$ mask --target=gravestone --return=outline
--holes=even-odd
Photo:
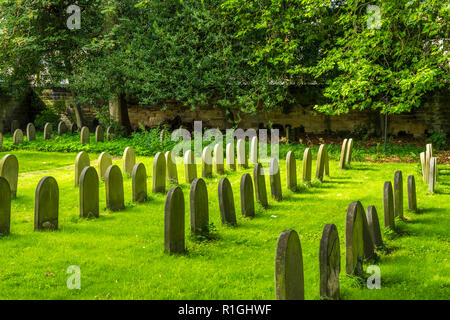
[[[386,181],[384,185],[383,192],[383,197],[384,219],[384,226],[387,227],[391,228],[393,231],[395,228],[394,203],[392,185],[390,181]]]
[[[330,173],[329,175],[329,163],[328,150],[325,145],[324,154],[325,152],[324,163],[324,169],[323,174],[328,177],[329,177]]]
[[[124,200],[123,177],[119,167],[115,165],[111,165],[107,170],[105,174],[105,181],[106,201],[106,207],[112,211],[117,211],[125,209]]]
[[[351,163],[352,156],[353,144],[353,140],[351,137],[347,142],[346,158],[346,162],[349,166]]]
[[[217,174],[222,175],[224,174],[224,166],[223,149],[221,144],[217,143],[214,147],[213,165],[213,169]]]
[[[106,152],[102,152],[99,157],[98,160],[98,167],[100,175],[100,178],[104,180],[105,178],[106,171],[112,164],[112,159],[109,153]]]
[[[169,182],[174,184],[178,184],[178,179],[177,168],[176,164],[173,160],[171,151],[167,151],[165,154],[166,166],[166,176]]]
[[[204,180],[200,178],[195,178],[192,183],[190,190],[190,223],[191,233],[195,235],[207,235],[209,232],[209,218],[208,195],[207,188],[206,184]]]
[[[311,152],[309,148],[306,148],[304,152],[303,158],[302,169],[302,179],[303,183],[308,184],[312,183],[311,182],[312,162],[312,156]]]
[[[67,133],[68,130],[66,124],[62,121],[61,120],[58,124],[57,131],[58,136],[62,136],[60,135]]]
[[[202,155],[202,177],[205,178],[212,178],[212,161],[211,150],[209,147],[205,147],[203,150]]]
[[[323,144],[321,144],[318,151],[316,167],[316,178],[320,180],[321,181],[323,181],[324,170],[325,166],[326,148],[327,147]]]
[[[286,160],[286,172],[287,188],[293,192],[297,192],[297,182],[296,165],[296,161],[294,152],[290,151],[287,153]]]
[[[197,179],[197,168],[195,162],[194,154],[191,150],[187,150],[184,156],[185,177],[185,179],[186,183],[190,184],[196,177]]]
[[[271,197],[277,201],[281,201],[282,199],[282,192],[281,185],[280,172],[278,160],[275,158],[271,158],[269,168],[270,181],[271,189]]]
[[[366,213],[366,216],[368,224],[369,231],[372,239],[373,244],[377,247],[383,247],[382,235],[381,234],[378,216],[375,206],[368,206]]]
[[[321,299],[332,300],[339,300],[340,298],[339,278],[340,270],[340,247],[338,233],[336,226],[333,224],[326,224],[323,230],[322,237],[320,243],[319,255],[320,283],[320,295]]]
[[[18,120],[12,120],[11,124],[11,128],[10,133],[13,134],[14,134],[14,132],[18,129],[20,129],[20,124]]]
[[[250,163],[253,164],[257,164],[258,162],[258,138],[255,136],[254,135],[251,139],[250,146]]]
[[[0,176],[4,178],[8,181],[10,188],[11,192],[11,196],[14,200],[17,195],[17,186],[18,180],[19,164],[16,156],[11,154],[7,154],[1,159],[0,164]]]
[[[23,133],[21,129],[16,129],[13,136],[13,144],[17,146],[18,145],[23,144]]]
[[[417,212],[417,205],[416,192],[415,179],[413,175],[409,175],[411,176],[408,176],[407,186],[408,194],[408,206],[409,210],[416,212]]]
[[[136,162],[136,158],[134,149],[131,147],[126,147],[123,154],[123,170],[124,174],[129,175],[131,175],[134,165],[135,167]]]
[[[369,227],[368,221],[363,206],[361,205],[362,210],[361,217],[362,215],[363,227],[363,234],[364,254],[364,258],[366,259],[370,259],[374,257],[374,245]]]
[[[83,218],[95,217],[98,218],[99,216],[99,178],[97,172],[94,167],[88,166],[83,169],[80,176],[79,188],[79,216]]]
[[[52,127],[51,123],[46,123],[44,127],[44,134],[43,139],[46,140],[47,140],[51,139],[52,135]]]
[[[344,139],[343,143],[342,144],[340,158],[339,163],[339,167],[340,169],[344,169],[345,167],[346,154],[347,148],[347,139]]]
[[[422,171],[422,175],[423,181],[427,183],[426,178],[427,174],[426,173],[427,170],[426,165],[425,152],[421,152],[420,155],[420,159]]]
[[[35,127],[33,123],[28,123],[26,130],[27,138],[28,141],[35,141],[36,139],[36,131]]]
[[[428,185],[429,183],[429,174],[430,166],[431,152],[431,151],[427,144],[427,149],[425,153],[425,169],[426,167],[425,174],[425,181]]]
[[[434,193],[435,186],[436,182],[437,162],[436,157],[431,157],[430,160],[429,173],[428,171],[429,177],[429,182],[428,180],[429,187],[429,191],[430,193]]]
[[[106,140],[108,141],[112,141],[114,138],[114,128],[110,126],[109,126],[106,131]]]
[[[347,210],[346,221],[346,273],[351,275],[355,275],[362,276],[363,270],[362,264],[364,257],[364,248],[363,219],[364,211],[360,202],[356,201],[350,204]]]
[[[72,135],[76,132],[78,131],[78,127],[77,124],[73,123],[71,123],[69,127],[69,130]]]
[[[59,190],[57,182],[53,177],[47,176],[42,178],[38,184],[35,195],[35,207],[34,226],[34,230],[58,230],[59,198]]]
[[[394,181],[394,216],[402,219],[403,217],[403,184],[402,173],[401,171],[397,171],[395,172]]]
[[[146,169],[143,163],[137,163],[134,167],[132,171],[132,201],[135,202],[139,202],[141,203],[146,201],[147,199],[147,178]]]
[[[90,161],[89,156],[86,152],[82,151],[83,152],[79,152],[76,158],[75,163],[75,186],[76,188],[79,184],[79,179],[82,171],[85,167],[90,166]]]
[[[95,140],[97,143],[100,142],[104,142],[104,128],[100,125],[99,124],[96,128],[95,133]]]
[[[228,169],[232,170],[236,170],[235,156],[234,153],[234,143],[227,143],[226,148],[226,164]]]
[[[155,193],[165,193],[166,191],[166,164],[165,155],[161,152],[157,152],[154,158],[153,164],[152,187],[152,192]]]
[[[235,210],[234,199],[231,184],[227,178],[222,178],[219,182],[218,189],[218,193],[219,205],[221,217],[222,224],[237,225]]]
[[[293,230],[285,230],[279,235],[276,246],[275,265],[275,294],[277,300],[304,300],[304,280],[303,267],[302,250],[298,234]]]
[[[164,220],[165,224],[164,229],[164,253],[175,254],[185,253],[185,205],[183,193],[180,187],[176,186],[169,190],[165,203],[165,216]]]
[[[244,139],[238,139],[237,144],[236,150],[237,158],[237,164],[240,169],[246,169],[248,166],[248,161],[246,152],[245,141]]]
[[[90,142],[90,135],[89,128],[85,126],[84,125],[81,129],[80,134],[80,140],[81,144],[89,144]]]
[[[240,183],[240,189],[241,207],[241,211],[243,216],[248,217],[254,217],[255,215],[255,209],[253,189],[253,185],[252,180],[250,174],[246,173],[246,174],[242,175]]]
[[[11,192],[10,188],[9,183],[4,177],[0,177],[0,235],[8,235],[10,232],[11,204]]]
[[[259,163],[254,166],[253,174],[253,178],[255,187],[255,195],[256,201],[260,203],[264,208],[267,208],[268,206],[267,194],[265,181],[264,170],[262,164]]]

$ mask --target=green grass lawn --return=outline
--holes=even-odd
[[[182,256],[163,254],[165,194],[150,194],[150,200],[143,204],[131,203],[131,178],[124,178],[126,210],[112,213],[106,210],[104,183],[100,184],[100,219],[79,219],[78,214],[78,189],[74,187],[74,169],[75,153],[54,153],[13,151],[19,161],[18,197],[12,202],[11,235],[0,238],[0,299],[274,299],[274,261],[276,241],[281,231],[294,228],[299,234],[303,252],[306,299],[319,299],[319,245],[324,225],[333,222],[339,231],[341,254],[341,299],[448,299],[450,295],[450,171],[447,166],[440,165],[440,175],[435,195],[428,194],[427,187],[422,181],[417,164],[387,163],[382,164],[354,162],[349,170],[340,170],[336,161],[330,161],[330,176],[321,184],[316,181],[311,188],[301,188],[300,192],[294,193],[286,191],[285,160],[280,160],[284,201],[275,203],[270,197],[270,186],[268,176],[266,182],[270,207],[266,211],[259,207],[255,218],[249,219],[241,217],[239,185],[241,175],[245,172],[252,173],[252,169],[226,173],[233,187],[238,227],[221,226],[217,194],[218,176],[206,180],[209,192],[210,222],[216,226],[215,239],[207,242],[199,242],[189,236],[189,186],[184,181],[184,168],[179,164],[178,172],[186,204],[186,242],[188,253]],[[382,192],[384,181],[393,180],[396,169],[403,172],[405,221],[396,221],[399,231],[397,235],[382,235],[390,253],[378,252],[379,261],[375,262],[381,269],[381,290],[369,290],[356,279],[345,276],[345,220],[347,207],[352,201],[360,200],[364,207],[375,205],[383,228]],[[46,175],[55,176],[60,188],[59,230],[52,232],[33,232],[34,194],[39,180]],[[408,212],[406,188],[407,175],[415,174],[419,213]],[[65,284],[69,276],[66,271],[72,264],[81,268],[81,290],[69,290]],[[138,157],[137,161],[143,162],[147,168],[149,192],[151,188],[152,157]],[[301,161],[297,160],[297,175],[301,181]],[[90,154],[92,165],[96,166],[97,154]],[[121,167],[121,158],[113,161]]]

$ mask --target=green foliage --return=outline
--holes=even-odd
[[[46,123],[51,123],[53,128],[56,129],[58,124],[60,120],[60,115],[51,107],[47,107],[37,115],[34,122],[36,128],[41,129],[43,129]]]
[[[447,145],[447,137],[446,133],[434,133],[434,134],[430,136],[427,140],[428,142],[432,143],[433,147],[437,149],[437,150],[441,150],[443,148]]]

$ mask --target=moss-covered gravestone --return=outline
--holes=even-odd
[[[245,144],[245,140],[243,139],[238,139],[236,148],[237,160],[237,164],[239,169],[244,169],[248,168],[248,162]]]
[[[426,182],[426,165],[425,152],[421,152],[420,154],[420,158],[422,173],[422,177],[424,182]]]
[[[8,181],[10,187],[11,193],[11,197],[14,199],[17,195],[17,186],[18,180],[19,164],[17,158],[13,154],[8,154],[4,156],[0,162],[0,176],[4,178]]]
[[[324,170],[326,154],[326,146],[323,144],[321,144],[318,152],[316,166],[316,173],[315,177],[321,181],[323,180]]]
[[[8,235],[10,232],[10,227],[11,207],[11,192],[10,188],[9,183],[4,177],[0,177],[0,235]]]
[[[132,173],[132,201],[135,202],[145,202],[147,199],[147,178],[146,169],[143,163],[137,163],[134,167]]]
[[[57,132],[58,136],[60,136],[66,133],[67,133],[68,130],[66,124],[62,121],[61,120],[58,124]]]
[[[302,180],[304,184],[308,184],[308,186],[311,182],[312,162],[312,156],[311,152],[309,148],[306,148],[304,152],[303,158],[302,169]]]
[[[36,131],[35,127],[33,123],[28,123],[26,130],[27,138],[28,141],[35,141],[36,139]]]
[[[319,255],[320,283],[320,295],[321,299],[330,300],[339,300],[340,298],[339,276],[340,272],[340,246],[337,228],[334,224],[326,224],[323,230],[322,237],[320,242]]]
[[[13,134],[14,134],[15,131],[20,128],[20,124],[18,120],[13,120],[11,123],[11,128],[10,133]]]
[[[167,151],[165,154],[166,166],[166,176],[169,182],[174,184],[178,184],[178,178],[176,162],[172,159],[172,155],[171,151]]]
[[[165,193],[166,191],[166,162],[165,155],[161,152],[159,152],[155,155],[153,163],[152,187],[152,192],[155,193]]]
[[[52,129],[52,124],[50,123],[46,123],[44,127],[44,133],[43,138],[44,140],[48,140],[51,139],[52,135],[53,127]]]
[[[368,224],[369,231],[372,239],[373,244],[377,247],[383,247],[382,235],[381,234],[378,216],[375,206],[369,206],[366,212],[366,216]]]
[[[99,178],[97,172],[94,167],[89,166],[84,168],[80,175],[79,190],[79,216],[83,218],[95,217],[98,218],[99,216]]]
[[[392,185],[390,181],[386,181],[384,185],[383,190],[383,197],[384,219],[384,226],[394,230],[395,228],[394,203]]]
[[[190,184],[196,177],[197,179],[197,168],[195,162],[194,154],[191,150],[187,150],[184,156],[185,177],[185,179],[186,183]]]
[[[437,158],[435,157],[431,157],[429,163],[430,163],[429,168],[428,174],[429,174],[428,180],[429,188],[429,193],[434,193],[436,181],[437,171]]]
[[[208,195],[207,188],[206,184],[204,180],[200,178],[195,178],[192,183],[190,190],[190,225],[191,233],[195,235],[207,235],[209,231],[209,216]]]
[[[69,127],[69,131],[72,135],[76,133],[75,132],[79,131],[78,130],[78,128],[77,124],[73,123],[71,123]]]
[[[275,259],[275,295],[277,300],[304,300],[304,278],[303,267],[302,250],[298,234],[293,230],[284,230],[279,236],[277,241]]]
[[[366,214],[362,205],[361,203],[362,212],[361,217],[362,215],[363,227],[363,233],[364,253],[364,258],[367,259],[372,259],[374,256],[374,244],[372,236],[370,230]]]
[[[362,276],[363,272],[364,246],[363,216],[364,212],[362,205],[358,200],[350,204],[347,210],[346,221],[346,273],[352,275]]]
[[[253,174],[253,178],[255,187],[255,195],[256,201],[260,203],[264,208],[267,208],[268,206],[267,194],[265,181],[264,170],[262,164],[259,163],[254,166]]]
[[[271,158],[270,161],[269,167],[269,171],[271,190],[271,197],[277,201],[281,201],[282,199],[282,193],[281,182],[279,164],[277,159],[275,158]]]
[[[219,205],[221,217],[222,224],[237,225],[236,217],[235,212],[235,207],[233,194],[231,184],[227,178],[222,178],[219,182],[218,189],[218,193]]]
[[[80,140],[81,144],[89,144],[90,142],[90,135],[89,128],[85,126],[84,125],[81,129],[80,134]]]
[[[328,150],[325,145],[324,154],[324,169],[323,174],[328,177],[330,176],[329,171],[329,161]]]
[[[96,128],[95,133],[95,141],[98,142],[104,142],[104,128],[100,125],[99,124]]]
[[[254,217],[255,215],[255,207],[254,200],[253,185],[252,180],[250,174],[246,173],[246,174],[242,175],[240,183],[241,210],[243,216],[248,217]]]
[[[125,209],[124,200],[123,177],[119,167],[115,165],[111,165],[107,170],[105,176],[105,180],[106,202],[107,208],[113,211],[117,211]]]
[[[413,175],[409,175],[411,176],[408,176],[407,186],[408,194],[408,206],[409,210],[416,212],[417,212],[417,202],[416,193],[415,178]]]
[[[23,133],[21,129],[16,129],[13,135],[13,144],[15,145],[19,145],[23,143]]]
[[[114,138],[114,128],[110,126],[109,126],[106,131],[106,140],[109,141],[113,140]]]
[[[123,157],[123,170],[124,174],[129,175],[131,175],[133,167],[135,166],[136,162],[136,158],[134,149],[132,147],[128,147],[124,150]]]
[[[340,157],[339,164],[339,168],[344,169],[345,167],[346,154],[347,148],[347,139],[344,139],[343,143],[342,144]]]
[[[109,153],[105,152],[102,152],[99,157],[98,160],[98,167],[100,178],[103,179],[105,178],[106,171],[108,167],[112,165],[112,159]]]
[[[292,191],[295,192],[297,191],[297,180],[296,165],[296,161],[294,152],[290,151],[287,153],[286,160],[286,172],[287,188]]]
[[[401,171],[397,171],[395,172],[394,181],[394,216],[402,219],[403,217],[403,184],[402,173]]]
[[[234,151],[234,143],[227,143],[226,148],[226,164],[228,169],[232,170],[236,170],[236,165]]]
[[[164,233],[164,253],[175,254],[185,253],[185,205],[183,193],[180,187],[178,186],[170,189],[167,195],[165,205],[165,215],[164,222],[165,220]]]
[[[214,147],[213,162],[213,169],[217,174],[222,175],[224,174],[224,161],[222,144],[217,143]]]
[[[79,181],[82,170],[86,167],[90,166],[90,160],[89,156],[86,152],[82,151],[83,152],[79,152],[76,158],[75,163],[75,187],[79,186]],[[100,164],[99,165],[99,171],[101,171]]]
[[[53,177],[47,176],[42,178],[38,184],[35,195],[35,203],[34,230],[58,230],[59,199],[59,190],[58,185],[56,181]]]
[[[250,152],[249,150],[250,156],[250,162],[251,164],[255,164],[258,163],[258,138],[255,136],[254,135],[251,139],[250,144]]]
[[[351,137],[347,142],[346,159],[346,163],[350,165],[351,163],[352,158],[353,144],[353,140]]]
[[[209,147],[205,147],[203,150],[202,155],[202,177],[205,178],[211,178],[212,176],[212,161],[211,150]]]

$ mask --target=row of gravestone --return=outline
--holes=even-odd
[[[339,164],[339,168],[344,169],[346,166],[346,164],[349,165],[351,164],[352,155],[353,147],[353,139],[351,138],[349,139],[344,139],[343,143],[342,144],[340,157]]]
[[[432,144],[426,144],[426,151],[420,153],[420,159],[422,171],[422,177],[424,182],[428,184],[430,193],[434,193],[435,186],[437,181],[438,177],[437,158],[433,156]]]

